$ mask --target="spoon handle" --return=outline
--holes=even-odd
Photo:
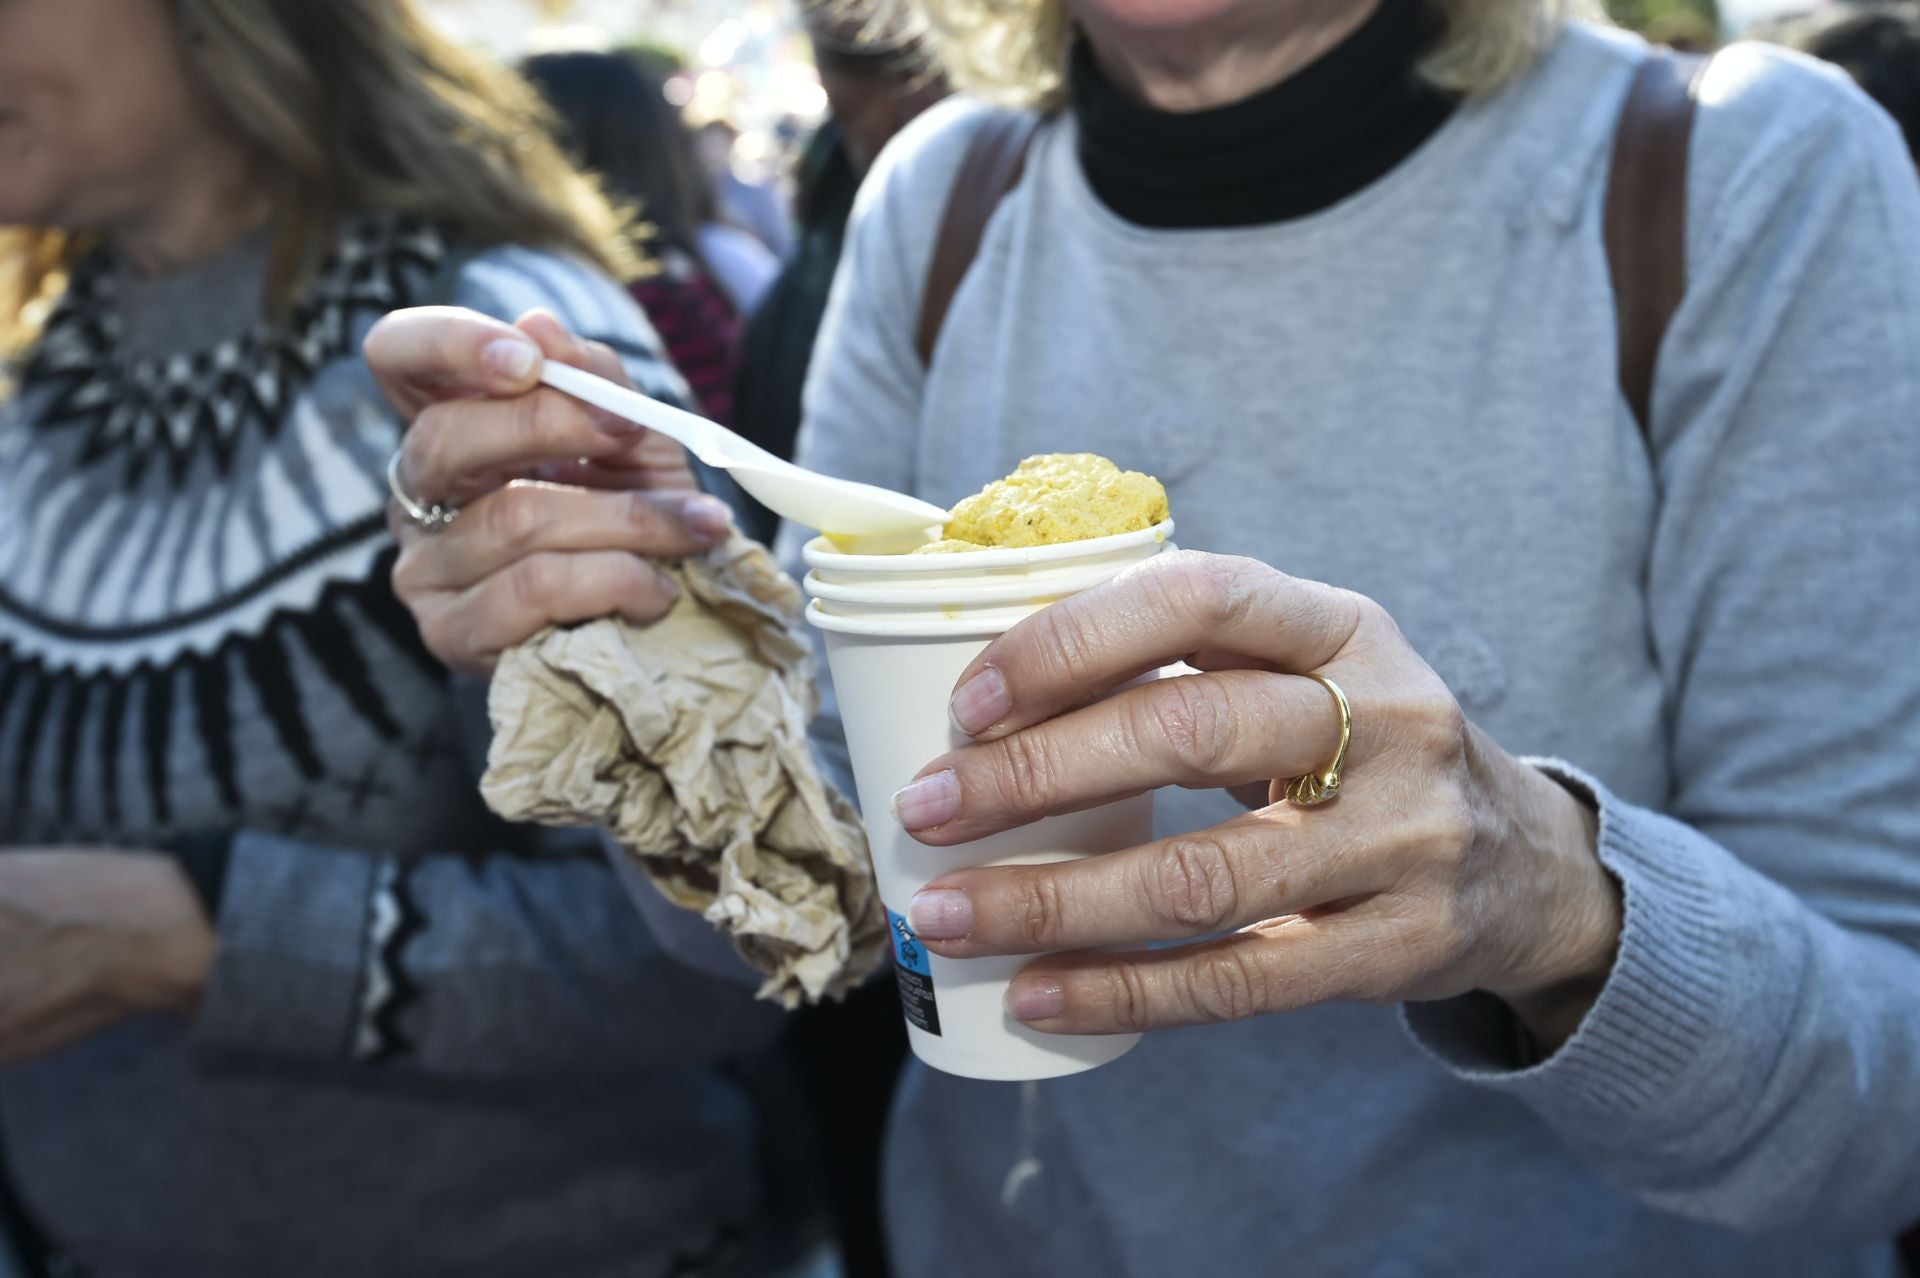
[[[641,394],[581,369],[548,360],[543,365],[540,380],[547,385],[610,413],[668,436],[710,465],[725,467],[726,459],[718,455],[714,437],[718,428],[706,419]]]

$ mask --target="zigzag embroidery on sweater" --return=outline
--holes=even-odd
[[[375,633],[428,683],[443,684],[447,672],[422,646],[414,623],[385,585],[395,552],[381,553],[366,580],[332,582],[312,608],[281,611],[257,634],[233,633],[211,654],[186,653],[165,664],[143,663],[128,671],[105,669],[85,673],[14,649],[0,638],[0,739],[14,766],[0,778],[0,837],[31,841],[39,828],[105,838],[133,823],[131,807],[143,810],[142,825],[173,826],[171,767],[185,733],[189,733],[224,808],[237,814],[244,800],[233,733],[232,705],[236,683],[243,683],[271,726],[276,743],[296,772],[310,782],[335,780],[348,792],[368,786],[367,778],[333,778],[305,715],[296,673],[309,662],[333,697],[385,741],[402,741],[402,730],[373,676],[377,663],[356,633]],[[137,742],[140,776],[121,775],[128,744]],[[100,795],[100,809],[81,812],[75,797],[81,792]],[[292,819],[277,823],[289,835],[305,834]]]
[[[384,214],[346,217],[327,258],[278,325],[263,316],[235,339],[159,362],[126,357],[112,259],[99,251],[80,262],[24,370],[12,467],[0,481],[0,683],[0,834],[173,829],[191,783],[196,812],[210,800],[231,815],[264,815],[244,791],[266,761],[248,754],[262,739],[282,756],[280,774],[328,782],[328,743],[316,739],[314,692],[388,742],[402,731],[386,701],[404,668],[438,686],[445,678],[391,592],[378,465],[399,429],[374,389],[346,368],[322,387],[315,379],[354,359],[359,336],[378,314],[422,300],[448,257],[439,231],[418,221]],[[239,721],[259,723],[240,745]]]
[[[401,1027],[399,1017],[419,996],[419,989],[410,978],[401,960],[405,945],[425,927],[425,920],[413,902],[408,883],[411,865],[397,858],[390,857],[380,860],[371,897],[366,956],[352,1046],[353,1059],[365,1064],[385,1063],[411,1053],[415,1045]]]
[[[119,457],[126,486],[136,485],[155,455],[165,455],[174,484],[183,483],[196,450],[209,452],[222,474],[230,467],[237,439],[249,424],[274,434],[288,407],[322,367],[351,351],[353,319],[364,312],[381,313],[407,303],[446,257],[439,232],[415,219],[363,215],[345,223],[334,248],[282,326],[262,318],[238,338],[189,355],[127,363],[121,356],[121,321],[115,307],[115,278],[110,257],[96,253],[78,265],[27,366],[25,383],[52,385],[56,394],[35,425],[42,430],[84,430],[88,435],[78,457],[84,465]]]

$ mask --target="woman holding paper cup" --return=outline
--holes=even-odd
[[[1920,1199],[1920,673],[1911,476],[1920,471],[1920,205],[1896,130],[1847,85],[1769,50],[1736,46],[1705,73],[1692,142],[1688,287],[1659,354],[1645,439],[1620,388],[1601,213],[1615,118],[1645,49],[1534,4],[1266,4],[1091,0],[1004,6],[945,0],[954,73],[1048,110],[931,344],[920,289],[971,140],[1007,116],[956,103],[919,122],[883,159],[855,226],[812,381],[802,463],[950,504],[1032,452],[1094,450],[1165,480],[1182,544],[1228,555],[1164,554],[1016,624],[958,672],[949,711],[969,743],[923,763],[892,801],[898,823],[935,851],[1162,786],[1154,839],[1105,857],[935,876],[904,911],[923,945],[946,958],[1043,954],[1014,981],[1007,1007],[1027,1026],[1068,1036],[1147,1032],[1133,1052],[1086,1074],[1016,1089],[920,1072],[902,1092],[892,1153],[893,1238],[904,1269],[1086,1275],[1296,1267],[1305,1273],[1881,1273]],[[1185,662],[1185,673],[1120,690],[1144,671]]]
[[[1088,1073],[1017,1088],[917,1070],[897,1104],[888,1207],[903,1272],[1093,1275],[1191,1272],[1888,1274],[1892,1235],[1920,1212],[1920,681],[1913,476],[1920,470],[1920,205],[1896,131],[1846,84],[1784,54],[1736,46],[1699,81],[1687,190],[1687,286],[1658,355],[1644,437],[1616,373],[1616,317],[1601,218],[1616,118],[1647,51],[1539,0],[1265,4],[1242,0],[944,0],[955,74],[1046,113],[934,340],[916,350],[929,261],[971,141],[1001,118],[965,102],[926,115],[882,157],[856,217],[810,386],[803,464],[951,504],[1034,452],[1095,451],[1166,480],[1182,543],[1218,554],[1163,554],[1013,625],[956,670],[949,708],[964,745],[908,767],[892,809],[921,846],[968,865],[968,841],[1161,787],[1154,837],[1102,858],[935,874],[903,912],[919,943],[950,959],[1045,953],[1014,981],[1010,1013],[1058,1036],[1147,1031],[1137,1049]]]

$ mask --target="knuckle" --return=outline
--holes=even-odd
[[[1316,588],[1304,593],[1300,607],[1311,611],[1301,624],[1311,632],[1325,636],[1333,653],[1345,652],[1363,636],[1375,647],[1391,642],[1404,647],[1405,643],[1397,623],[1384,607],[1369,597],[1353,591],[1321,586]]]
[[[391,570],[389,579],[392,592],[404,603],[410,603],[416,595],[422,592],[424,570],[421,566],[419,552],[410,546],[400,551]]]
[[[531,458],[540,456],[551,442],[560,440],[568,434],[574,410],[571,404],[558,391],[542,388],[519,398],[514,423],[519,442]]]
[[[644,538],[652,539],[662,531],[662,519],[661,514],[651,494],[643,490],[635,490],[617,495],[615,499],[621,503],[621,515],[624,523],[630,530]]]
[[[1124,958],[1116,960],[1111,972],[1112,1019],[1116,1027],[1123,1032],[1140,1033],[1150,1028],[1151,989],[1145,971],[1138,962]]]
[[[403,311],[394,311],[381,316],[369,329],[362,343],[362,353],[370,363],[385,370],[385,364],[391,353],[390,348],[395,326],[402,322]]]
[[[1095,637],[1076,607],[1056,607],[1040,612],[1040,633],[1032,651],[1046,653],[1069,686],[1080,687],[1092,682],[1096,673]]]
[[[1157,614],[1167,617],[1184,617],[1192,608],[1192,594],[1187,576],[1195,561],[1205,557],[1190,551],[1173,551],[1158,555],[1128,572],[1127,579],[1135,584]]]
[[[1327,990],[1328,996],[1380,1003],[1400,1001],[1433,989],[1432,978],[1455,969],[1471,955],[1470,931],[1464,911],[1455,902],[1441,902],[1426,906],[1379,929],[1369,940],[1359,959],[1344,970],[1340,988]]]
[[[511,554],[524,554],[537,543],[544,523],[540,490],[534,488],[509,485],[486,500],[484,522],[488,535]]]
[[[1064,935],[1063,896],[1057,878],[1041,871],[1022,875],[1015,891],[1011,919],[1016,937],[1036,952],[1061,948],[1060,938]]]
[[[1474,807],[1457,786],[1445,786],[1424,806],[1424,818],[1427,828],[1424,841],[1449,861],[1463,861],[1478,838],[1479,824]]]
[[[421,619],[418,624],[422,642],[431,654],[445,665],[455,668],[459,667],[464,651],[459,635],[443,613]]]
[[[637,557],[623,556],[613,568],[612,597],[638,601],[639,606],[654,617],[665,614],[672,602],[663,587],[661,573],[648,563]]]
[[[996,770],[1003,800],[1012,811],[1021,816],[1045,812],[1055,791],[1057,768],[1053,752],[1042,732],[1030,730],[1016,733],[992,745],[1001,765]]]
[[[1204,780],[1213,776],[1233,753],[1238,733],[1238,717],[1229,693],[1214,680],[1191,676],[1160,681],[1152,686],[1154,692],[1144,708],[1150,710],[1159,733],[1188,780]]]
[[[423,409],[406,432],[401,445],[403,452],[402,470],[407,479],[416,485],[443,472],[449,407],[435,403]]]
[[[563,588],[563,561],[557,557],[545,555],[533,555],[518,561],[510,571],[508,581],[516,604],[524,611],[543,616],[551,610],[553,601]]]
[[[410,345],[407,339],[408,330],[417,330],[422,320],[417,310],[407,309],[386,313],[371,326],[362,342],[362,353],[377,376],[404,377],[419,370],[408,366],[407,356]],[[416,358],[415,364],[425,362]]]
[[[1187,992],[1193,1011],[1202,1019],[1212,1022],[1238,1021],[1253,1016],[1265,1008],[1268,996],[1267,982],[1263,969],[1251,962],[1236,948],[1225,948],[1196,958],[1188,969]]]
[[[1229,625],[1244,618],[1252,607],[1258,565],[1240,557],[1184,552],[1174,558],[1175,582],[1182,611],[1215,626]]]
[[[1206,836],[1188,836],[1169,842],[1153,860],[1148,894],[1163,921],[1190,933],[1206,933],[1226,927],[1238,917],[1241,893],[1230,854],[1220,841]]]
[[[1424,756],[1440,760],[1454,760],[1464,756],[1468,724],[1464,711],[1442,685],[1424,692],[1414,703],[1409,712],[1414,740]]]
[[[576,337],[576,342],[585,363],[601,375],[617,380],[623,384],[628,382],[621,359],[611,346],[601,341]]]
[[[1346,627],[1350,633],[1365,629],[1396,636],[1401,633],[1397,622],[1385,607],[1369,596],[1348,590],[1334,590],[1327,596],[1326,605],[1330,610],[1345,610]]]

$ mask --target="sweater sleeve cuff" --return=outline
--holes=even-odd
[[[218,919],[225,885],[225,876],[235,835],[230,830],[177,836],[163,845],[163,849],[174,857],[191,884],[209,919]]]
[[[1724,852],[1668,819],[1619,801],[1591,777],[1557,760],[1528,761],[1593,803],[1599,815],[1598,855],[1623,888],[1624,920],[1618,953],[1601,993],[1571,1038],[1548,1057],[1530,1064],[1516,1051],[1515,1019],[1502,1002],[1484,994],[1402,1006],[1403,1022],[1418,1045],[1460,1080],[1514,1096],[1559,1126],[1587,1130],[1607,1144],[1638,1125],[1659,1126],[1666,1111],[1660,1100],[1681,1091],[1704,1070],[1710,1070],[1726,1007],[1723,958],[1730,940]]]
[[[217,924],[219,947],[196,1020],[196,1047],[218,1054],[339,1060],[348,1055],[366,959],[371,904],[379,861],[362,853],[324,848],[254,833],[242,833],[231,842]]]

